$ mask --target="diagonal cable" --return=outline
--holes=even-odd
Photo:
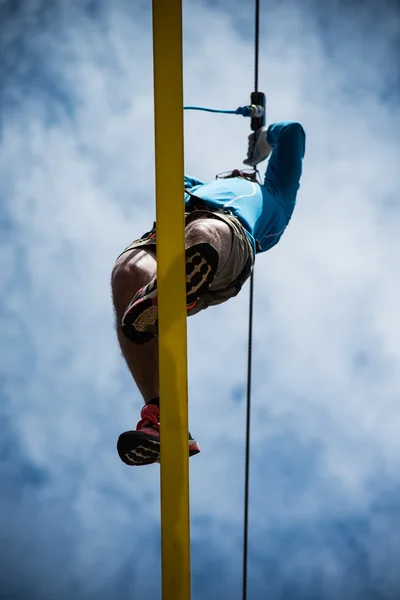
[[[251,393],[252,371],[253,314],[254,298],[254,270],[250,279],[249,316],[248,347],[247,386],[246,430],[245,465],[244,516],[244,530],[243,559],[242,596],[243,600],[247,600],[248,543],[249,500],[250,457],[250,436],[251,414]],[[258,92],[259,49],[259,28],[260,0],[255,0],[255,31],[254,78],[254,91]]]

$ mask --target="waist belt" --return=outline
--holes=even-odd
[[[207,204],[203,199],[192,194],[187,190],[184,191],[190,196],[189,202],[185,204],[185,212],[191,213],[197,210],[203,210],[214,213],[227,214],[234,215],[229,209],[217,208],[211,206]]]

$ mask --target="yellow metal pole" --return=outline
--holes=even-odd
[[[182,0],[153,0],[153,37],[155,133],[157,253],[159,320],[160,429],[161,441],[161,520],[162,554],[162,600],[190,600],[190,549],[189,514],[187,372],[187,356],[184,216],[183,188],[184,172],[183,135],[182,14]]]

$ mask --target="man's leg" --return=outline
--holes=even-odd
[[[156,259],[154,254],[151,250],[141,249],[134,249],[127,255],[122,255],[114,268],[112,276],[112,289],[116,320],[116,330],[122,353],[130,371],[146,403],[153,398],[158,396],[158,343],[156,338],[144,344],[135,344],[126,338],[121,328],[122,317],[127,307],[139,289],[148,283],[156,273]],[[190,223],[186,229],[186,249],[199,243],[209,243],[215,248],[219,256],[217,274],[223,269],[229,257],[232,243],[232,231],[227,223],[214,219],[198,219]]]
[[[157,397],[159,393],[158,386],[158,344],[156,338],[143,345],[134,344],[126,338],[122,331],[121,324],[122,318],[126,308],[138,290],[149,282],[156,273],[156,261],[154,251],[142,249],[134,249],[128,255],[122,255],[114,268],[112,276],[112,290],[115,313],[117,335],[121,350],[130,371],[146,403],[153,398]]]
[[[112,276],[112,289],[116,320],[116,329],[122,353],[133,377],[143,397],[146,402],[158,395],[158,346],[156,338],[145,344],[138,345],[133,343],[126,338],[121,329],[121,321],[127,307],[139,289],[148,283],[156,273],[156,260],[154,252],[148,249],[133,249],[128,255],[122,255],[115,265]],[[186,249],[199,243],[209,243],[215,248],[219,256],[217,274],[223,269],[229,257],[232,243],[232,233],[230,228],[225,222],[214,219],[198,219],[190,223],[186,229]]]
[[[128,256],[124,255],[118,259],[112,275],[112,288],[116,319],[116,329],[122,353],[133,377],[144,399],[145,403],[136,431],[128,431],[120,435],[117,447],[121,460],[130,465],[143,465],[158,462],[160,449],[159,436],[159,410],[158,401],[159,389],[158,366],[158,341],[157,336],[145,344],[136,344],[127,339],[121,327],[122,317],[133,296],[156,275],[156,260],[152,250],[139,248],[131,251]],[[199,219],[190,223],[186,229],[186,247],[188,248],[200,243],[208,243],[213,245],[219,255],[217,273],[223,269],[230,256],[232,244],[232,231],[227,223],[213,219]],[[200,450],[198,445],[189,434],[189,455],[197,454]]]
[[[210,219],[201,214],[194,213],[187,218],[186,233],[186,302],[189,315],[201,309],[199,303],[218,275],[219,271],[225,264],[229,255],[225,256],[232,246],[231,227],[222,220],[214,218]],[[138,344],[145,344],[151,340],[157,335],[158,325],[158,302],[157,279],[155,275],[144,287],[140,288],[127,307],[122,318],[121,326],[123,334],[132,342]],[[173,311],[170,315],[171,319],[177,318]],[[170,269],[175,269],[173,264]],[[172,311],[175,306],[171,306]]]

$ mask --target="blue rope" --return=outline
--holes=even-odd
[[[253,117],[257,115],[261,112],[264,108],[257,105],[247,105],[249,106],[239,107],[235,110],[225,110],[208,108],[204,107],[194,106],[184,106],[184,110],[196,110],[210,112],[214,113],[233,114],[241,115],[245,117]]]
[[[207,108],[203,107],[193,106],[184,106],[184,110],[197,110],[215,113],[234,114],[236,114],[236,111],[230,110],[224,110]]]

